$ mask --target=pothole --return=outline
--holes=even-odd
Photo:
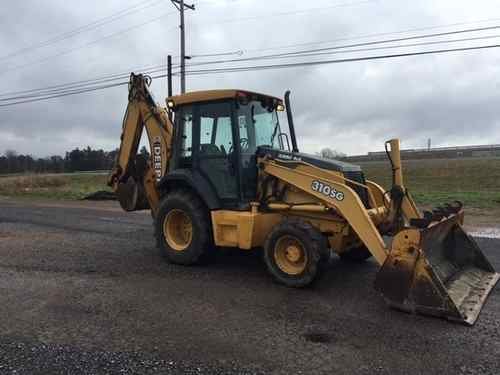
[[[331,334],[318,332],[310,332],[312,333],[307,333],[303,335],[306,341],[312,342],[315,343],[329,343],[333,341],[333,337]]]

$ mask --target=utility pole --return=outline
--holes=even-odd
[[[185,60],[191,58],[185,55],[185,30],[184,13],[185,7],[192,10],[196,10],[194,4],[189,5],[184,3],[184,0],[171,0],[175,7],[179,10],[180,14],[180,55],[181,53],[180,60],[180,72],[181,94],[185,93],[186,86],[185,81]]]

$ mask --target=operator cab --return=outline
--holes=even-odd
[[[258,147],[264,147],[279,151],[290,151],[288,135],[281,131],[278,112],[284,110],[283,102],[278,98],[241,90],[209,90],[189,93],[168,98],[167,105],[175,114],[174,129],[173,155],[170,165],[170,171],[182,169],[198,175],[210,185],[224,208],[232,208],[243,207],[249,202],[255,199],[257,190],[257,169],[256,158]]]

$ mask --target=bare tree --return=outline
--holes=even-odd
[[[9,149],[7,150],[6,150],[4,154],[8,159],[12,159],[17,157],[17,152],[15,150]]]
[[[320,156],[323,158],[330,159],[334,159],[346,157],[346,154],[332,149],[327,147],[320,150],[319,155]]]

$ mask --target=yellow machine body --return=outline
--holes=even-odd
[[[421,214],[404,185],[398,139],[393,139],[385,144],[393,169],[393,186],[388,192],[374,181],[359,182],[347,178],[341,172],[323,169],[298,157],[288,160],[270,155],[260,155],[257,160],[258,171],[256,199],[244,210],[216,209],[209,211],[213,242],[216,246],[240,248],[246,250],[264,246],[273,229],[285,220],[299,220],[315,228],[326,240],[329,248],[340,255],[360,247],[366,249],[381,267],[376,277],[375,287],[390,305],[402,310],[438,316],[468,324],[474,324],[488,295],[496,284],[499,277],[476,243],[462,228],[464,214],[461,204],[444,206],[431,213]],[[131,82],[128,108],[123,127],[122,141],[116,167],[110,179],[124,210],[151,208],[154,217],[165,193],[157,186],[158,179],[167,174],[174,128],[168,112],[152,103],[144,82]],[[237,95],[234,90],[219,90],[187,94],[171,98],[167,101],[168,107],[190,103],[218,100]],[[147,130],[153,158],[141,168],[132,168],[143,126]],[[296,255],[297,244],[289,241],[288,248],[292,258]],[[367,201],[362,201],[358,193],[360,189],[367,192]],[[275,196],[272,191],[284,191],[280,196]]]

